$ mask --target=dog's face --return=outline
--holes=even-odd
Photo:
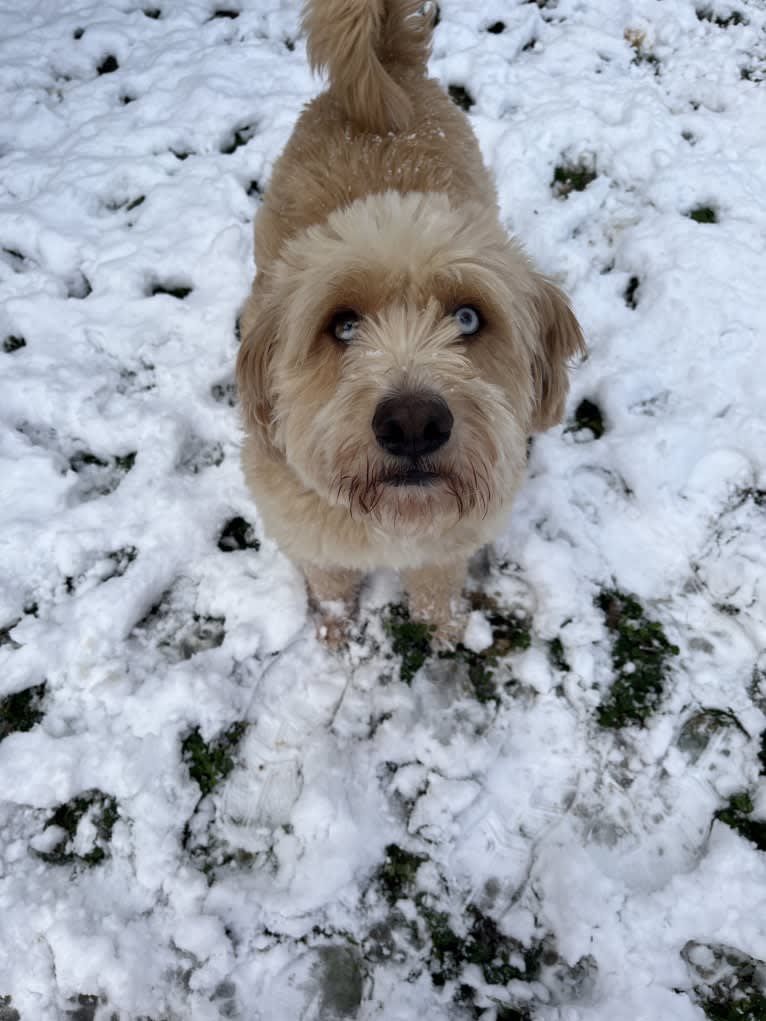
[[[579,328],[560,291],[532,270],[524,255],[499,228],[493,213],[474,205],[454,210],[445,195],[387,193],[357,201],[289,242],[271,275],[256,280],[256,318],[244,336],[238,364],[238,380],[248,425],[275,456],[283,457],[304,483],[331,504],[347,506],[354,516],[368,516],[385,530],[418,534],[441,530],[449,520],[495,513],[511,498],[523,470],[528,434],[560,420],[567,388],[566,360],[583,346]]]

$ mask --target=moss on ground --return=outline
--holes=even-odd
[[[416,873],[421,864],[427,860],[425,856],[406,851],[395,844],[389,844],[386,848],[386,858],[376,874],[376,880],[388,902],[393,905],[397,901],[412,895]]]
[[[527,619],[502,609],[494,598],[482,593],[473,593],[472,608],[482,611],[492,630],[492,645],[481,652],[475,652],[460,644],[451,649],[439,651],[439,658],[464,663],[467,669],[468,678],[478,701],[485,703],[498,700],[494,676],[499,659],[512,652],[528,649],[531,643],[530,623]],[[384,627],[391,640],[394,653],[401,657],[400,678],[409,685],[417,672],[432,654],[432,625],[412,620],[406,607],[400,604],[389,606],[384,621]]]
[[[384,620],[384,627],[391,640],[394,653],[401,657],[400,674],[401,680],[409,684],[431,654],[433,627],[423,622],[412,620],[406,607],[401,604],[390,605]]]
[[[739,792],[731,797],[725,807],[716,813],[715,818],[719,820],[753,843],[762,851],[766,851],[766,820],[753,819],[752,814],[754,806],[750,795],[746,792]]]
[[[618,728],[634,724],[642,724],[657,707],[661,699],[668,670],[668,658],[679,654],[679,648],[669,642],[658,622],[650,620],[636,598],[616,590],[606,590],[597,598],[597,605],[605,613],[607,626],[614,636],[611,659],[616,678],[598,710],[597,718],[601,727]]]
[[[709,1021],[766,1021],[766,990],[764,986],[764,963],[733,947],[723,944],[690,942],[680,952],[694,977],[694,992],[699,1005]]]
[[[119,816],[119,810],[115,799],[99,790],[95,789],[85,792],[56,808],[45,824],[45,830],[53,827],[64,831],[55,846],[47,851],[35,851],[38,857],[50,864],[60,865],[73,864],[91,866],[99,865],[106,857],[114,826]],[[84,853],[79,853],[74,850],[73,843],[80,823],[87,815],[95,830],[91,849]]]
[[[246,722],[237,722],[217,738],[208,742],[203,739],[199,727],[194,728],[182,741],[182,757],[188,768],[192,779],[198,784],[202,797],[206,796],[230,773],[234,766],[233,752],[247,729]]]
[[[584,161],[573,163],[563,163],[555,166],[551,187],[556,197],[565,198],[573,191],[583,191],[597,177],[596,168]]]
[[[484,981],[491,985],[504,986],[515,980],[530,982],[538,975],[543,952],[542,942],[525,947],[518,941],[503,934],[492,917],[470,904],[465,911],[467,926],[464,935],[456,932],[447,913],[431,907],[423,895],[416,899],[416,904],[430,941],[429,968],[434,985],[440,987],[458,978],[468,964],[480,968]],[[474,992],[470,986],[462,986],[457,993],[463,1002],[472,1000]],[[510,1003],[505,1009],[515,1009]]]
[[[713,207],[707,206],[699,206],[691,209],[686,215],[696,223],[705,224],[714,224],[718,223],[718,216],[717,212]]]
[[[46,688],[45,682],[39,685],[29,687],[0,699],[0,742],[11,733],[29,731],[43,718],[44,713],[41,707]]]

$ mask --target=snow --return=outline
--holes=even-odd
[[[503,1003],[538,1021],[703,1021],[705,954],[766,960],[766,854],[714,815],[738,792],[750,793],[754,819],[766,819],[766,765],[758,752],[766,721],[766,388],[763,371],[766,109],[766,12],[757,0],[700,5],[642,0],[442,2],[431,70],[475,98],[470,117],[498,183],[503,217],[543,268],[568,290],[589,342],[589,357],[575,370],[566,424],[536,439],[511,524],[474,587],[530,630],[530,645],[502,655],[493,675],[498,697],[480,700],[460,663],[434,656],[405,684],[383,617],[400,590],[387,571],[370,578],[349,649],[334,655],[317,643],[300,576],[263,534],[239,472],[235,318],[253,277],[251,217],[300,108],[321,86],[307,71],[297,0],[157,0],[39,0],[0,8],[0,700],[46,682],[37,720],[0,738],[0,1017],[42,1021],[64,1018],[414,1021],[500,1017]],[[611,630],[596,597],[614,588],[634,596],[677,648],[662,697],[643,727],[603,728],[596,715],[614,680]],[[435,980],[434,911],[464,940],[478,911],[513,949],[514,976],[498,983],[473,959]],[[212,746],[239,723],[228,775],[204,794],[190,771],[189,734]],[[114,799],[118,815],[107,835],[90,807],[69,834],[55,810],[96,790]],[[397,896],[387,897],[380,876],[391,844],[417,857]],[[473,609],[465,646],[478,661],[494,638],[486,601]],[[595,172],[585,190],[556,195],[553,170],[568,163]],[[252,523],[256,540],[219,548],[222,530],[236,517]],[[585,398],[601,410],[604,435],[576,428],[575,411]],[[526,975],[523,951],[547,948]],[[690,212],[710,207],[718,222],[695,222]]]

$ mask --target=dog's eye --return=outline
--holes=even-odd
[[[482,320],[480,314],[473,306],[467,305],[463,305],[454,310],[453,315],[463,336],[471,336],[476,334],[482,326]]]
[[[345,310],[336,314],[332,319],[329,326],[329,332],[339,341],[343,343],[349,343],[354,337],[357,331],[359,324],[359,316],[354,312],[350,310]]]

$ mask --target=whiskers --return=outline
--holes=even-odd
[[[384,519],[413,518],[432,519],[448,512],[445,502],[450,503],[458,521],[470,514],[477,513],[483,518],[488,514],[493,496],[489,466],[482,457],[474,457],[464,463],[442,462],[427,458],[418,459],[403,470],[401,465],[370,460],[369,455],[361,463],[357,461],[351,471],[340,471],[333,484],[336,502],[347,505],[352,517],[371,517],[379,522]],[[406,476],[411,473],[420,476],[419,480],[408,484]]]

